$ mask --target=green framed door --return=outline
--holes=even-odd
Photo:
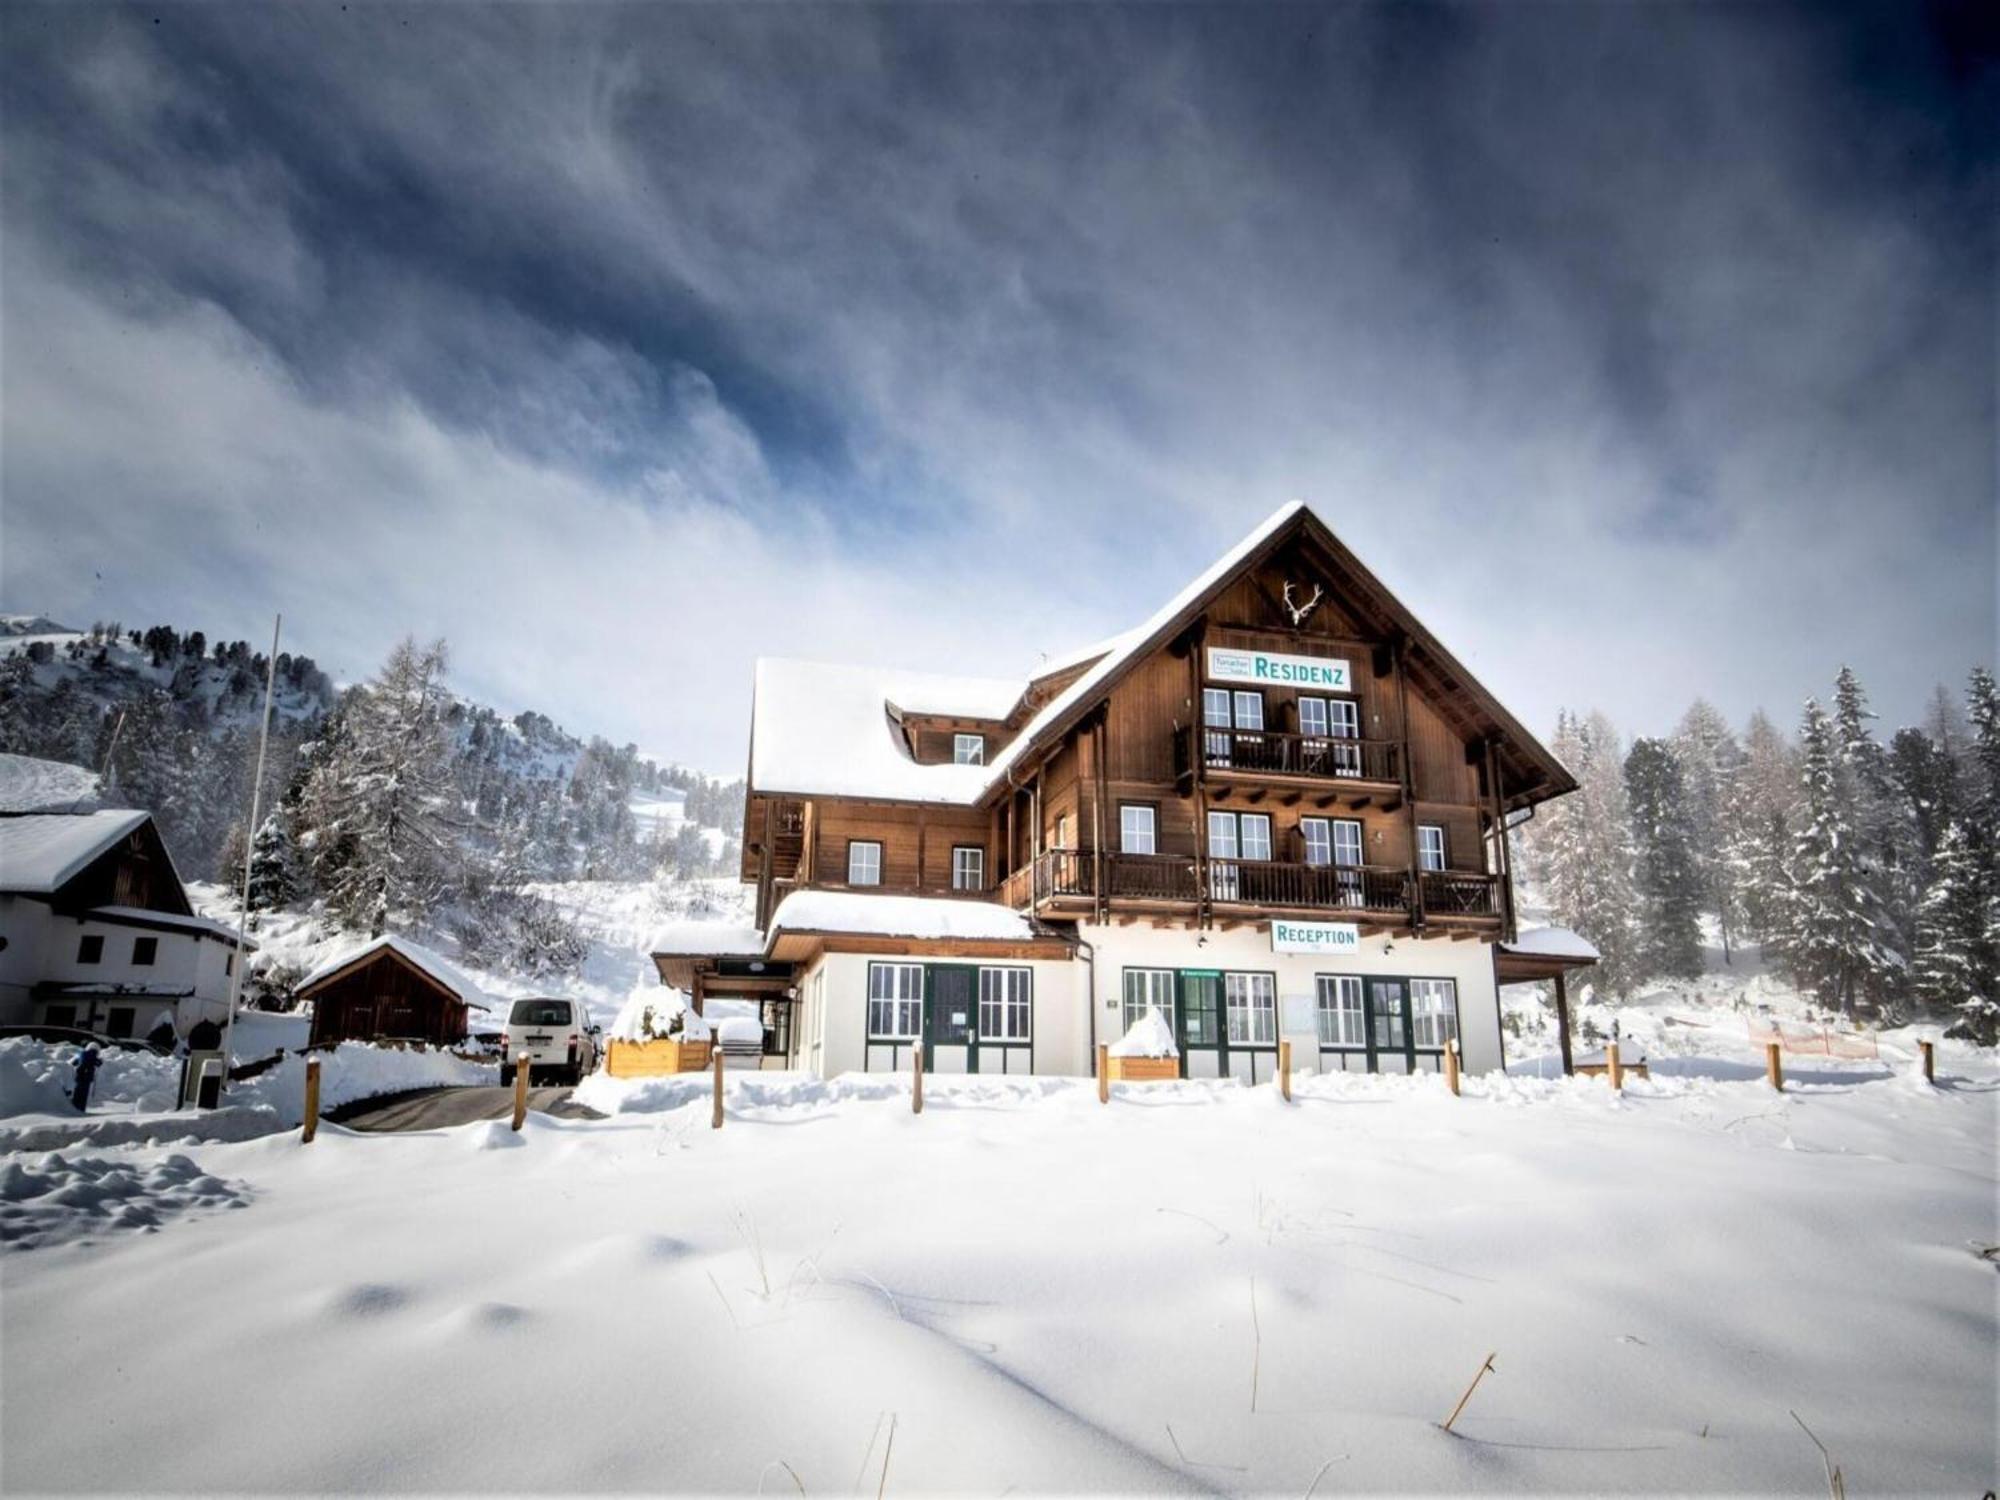
[[[1410,1011],[1410,990],[1406,979],[1370,977],[1366,978],[1368,1065],[1372,1072],[1415,1072],[1415,1064]]]
[[[1176,1011],[1177,1039],[1181,1052],[1181,1077],[1223,1077],[1229,1075],[1228,1044],[1223,1018],[1223,981],[1220,971],[1179,970]]]
[[[926,972],[925,998],[924,1063],[927,1072],[936,1070],[937,1048],[963,1049],[963,1072],[977,1072],[977,1030],[978,972],[976,967],[960,965],[929,965]]]

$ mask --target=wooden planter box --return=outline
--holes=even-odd
[[[605,1069],[611,1076],[624,1078],[658,1076],[702,1071],[710,1064],[711,1043],[705,1040],[687,1041],[660,1039],[643,1042],[632,1042],[613,1038],[609,1043]]]
[[[1180,1076],[1178,1058],[1120,1057],[1114,1055],[1107,1058],[1108,1078],[1112,1081],[1142,1082],[1149,1081],[1176,1081]]]

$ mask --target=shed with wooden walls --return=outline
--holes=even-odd
[[[387,934],[330,962],[306,978],[297,989],[298,998],[313,1002],[312,1045],[330,1045],[341,1041],[418,1040],[445,1046],[466,1039],[470,1010],[489,1010],[482,990],[454,966],[421,945]]]

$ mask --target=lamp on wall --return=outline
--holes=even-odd
[[[1385,936],[1383,951],[1385,955],[1394,951],[1393,939]]]

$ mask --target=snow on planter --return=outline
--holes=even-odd
[[[693,1011],[685,994],[643,981],[631,992],[609,1031],[605,1071],[615,1077],[643,1077],[698,1071],[709,1064],[712,1031],[705,1019]]]
[[[1149,1008],[1143,1016],[1134,1022],[1122,1038],[1108,1047],[1109,1079],[1129,1081],[1156,1081],[1179,1078],[1179,1050],[1169,1025],[1157,1008]]]

